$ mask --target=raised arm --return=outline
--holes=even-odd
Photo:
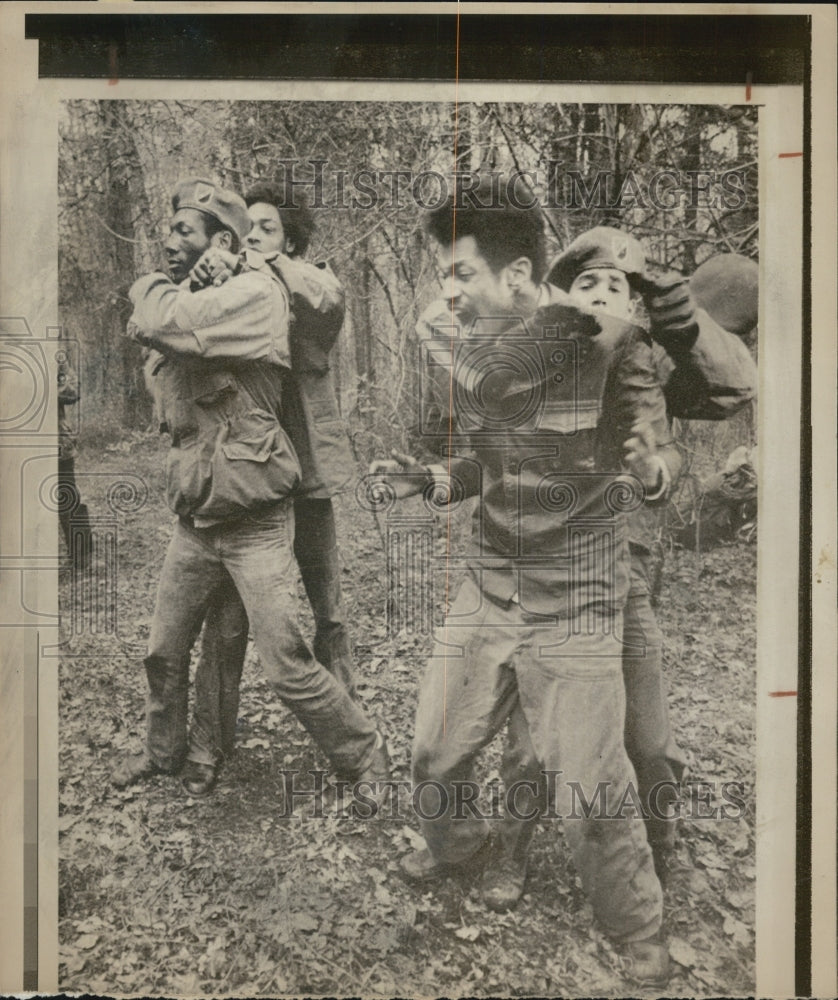
[[[685,278],[672,272],[661,278],[646,278],[643,283],[644,302],[650,319],[650,333],[665,353],[658,366],[670,415],[686,419],[725,420],[755,398],[757,383],[756,365],[746,345],[738,336],[725,330],[702,309],[697,308]]]
[[[333,347],[344,321],[345,295],[343,287],[327,264],[317,264],[275,253],[264,259],[286,287],[295,319],[292,336],[311,340],[319,350],[328,353]],[[258,257],[254,251],[245,251],[246,266],[258,265]]]
[[[248,360],[266,359],[287,367],[290,363],[288,340],[290,313],[287,295],[275,280],[258,271],[248,271],[234,277],[218,287],[209,286],[194,292],[186,285],[176,285],[161,272],[148,275],[136,281],[128,294],[135,309],[128,326],[135,328],[138,340],[165,353],[213,358]]]

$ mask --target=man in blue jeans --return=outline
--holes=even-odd
[[[245,198],[252,225],[244,241],[245,251],[242,260],[224,258],[217,248],[204,253],[192,272],[199,284],[222,284],[236,269],[247,268],[250,250],[259,264],[267,262],[289,296],[293,319],[288,332],[292,374],[285,387],[282,419],[301,464],[301,481],[294,493],[295,538],[294,553],[315,620],[314,655],[355,697],[354,663],[341,592],[341,571],[332,498],[356,473],[346,430],[340,415],[329,358],[344,320],[344,291],[329,267],[304,260],[314,226],[313,216],[301,194],[292,190],[292,185],[262,182],[247,191]],[[191,795],[208,794],[214,787],[220,765],[233,751],[239,701],[239,690],[248,639],[248,620],[240,598],[233,587],[223,587],[213,598],[204,627],[195,679],[195,705],[187,758],[180,781]]]
[[[523,745],[519,760],[536,759],[542,771],[524,775],[530,783],[501,826],[502,865],[519,853],[516,842],[528,830],[517,813],[550,796],[553,818],[559,818],[596,918],[626,954],[638,981],[661,982],[668,974],[668,953],[661,939],[662,895],[643,823],[620,807],[637,781],[623,743],[625,699],[622,675],[622,609],[630,586],[625,511],[666,496],[666,475],[656,449],[669,443],[665,401],[653,369],[650,343],[636,326],[574,309],[566,295],[543,281],[546,268],[543,222],[539,209],[510,202],[506,187],[485,182],[460,205],[453,196],[426,217],[426,230],[433,239],[451,318],[448,331],[436,327],[436,342],[427,345],[438,365],[448,370],[452,411],[442,468],[432,469],[402,454],[371,467],[400,498],[422,492],[444,480],[448,498],[478,495],[464,582],[438,635],[420,690],[413,749],[414,794],[426,847],[401,859],[408,880],[425,884],[455,870],[473,870],[488,857],[489,823],[475,806],[460,799],[472,780],[475,757],[508,722]],[[580,808],[575,793],[602,804],[604,815]],[[490,863],[484,875],[484,889],[493,890],[498,868]],[[506,769],[507,791],[518,776]],[[561,778],[547,788],[549,773]]]
[[[648,323],[655,374],[663,388],[669,417],[716,420],[729,418],[753,399],[756,387],[756,365],[741,338],[754,327],[757,317],[756,264],[730,255],[721,255],[701,266],[690,281],[672,271],[649,277],[643,246],[628,233],[602,225],[579,235],[552,264],[547,278],[552,289],[566,292],[579,309],[632,322],[642,305]],[[623,614],[623,672],[626,694],[625,744],[637,777],[639,798],[646,814],[647,833],[658,873],[666,873],[677,826],[679,788],[687,763],[670,725],[666,686],[662,668],[663,638],[651,603],[653,552],[659,520],[660,504],[643,505],[629,513],[630,586]],[[504,911],[517,904],[525,885],[527,844],[536,824],[523,821],[504,874],[490,886],[484,881],[483,901],[493,909]],[[444,371],[429,381],[424,437],[437,460],[445,434],[430,434],[433,425],[445,427],[451,396],[448,376]],[[503,769],[512,781],[529,780],[534,766],[521,717],[512,713]],[[430,305],[419,321],[420,340],[429,341],[452,324],[451,308],[438,300]],[[674,483],[680,474],[682,455],[674,442],[656,449],[668,482]]]
[[[172,199],[174,213],[166,249],[170,277],[157,272],[136,281],[129,294],[134,307],[130,325],[139,341],[160,353],[157,372],[164,421],[172,440],[166,471],[167,500],[178,519],[162,569],[145,666],[149,685],[146,750],[122,762],[112,777],[118,787],[155,773],[177,773],[186,754],[186,717],[190,650],[213,595],[223,586],[235,586],[246,609],[263,666],[277,693],[302,723],[342,777],[357,781],[384,781],[390,773],[383,739],[343,686],[314,658],[297,625],[293,560],[294,516],[291,494],[301,478],[299,460],[278,418],[290,362],[289,340],[290,306],[287,292],[267,266],[256,264],[219,286],[191,290],[188,275],[207,248],[234,254],[252,226],[243,199],[204,178],[181,181]]]

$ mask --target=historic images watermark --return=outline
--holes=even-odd
[[[610,782],[598,782],[593,789],[565,776],[561,770],[540,770],[545,794],[540,796],[535,780],[518,780],[505,787],[498,779],[482,783],[470,780],[454,781],[448,787],[430,779],[416,783],[408,779],[352,782],[330,778],[325,770],[281,770],[284,795],[278,818],[290,819],[302,812],[319,819],[331,815],[346,819],[420,820],[431,821],[449,813],[455,821],[471,818],[492,821],[511,819],[521,821],[652,819],[664,821],[738,821],[746,812],[749,792],[745,782],[733,780],[723,782],[688,779],[681,782],[662,781],[653,786],[645,803],[633,781],[618,786]]]
[[[279,171],[291,188],[291,208],[298,190],[312,208],[390,211],[414,207],[426,212],[441,207],[453,193],[457,209],[469,206],[499,209],[503,197],[522,210],[539,203],[543,208],[570,210],[621,210],[635,208],[669,211],[679,208],[737,211],[749,202],[744,168],[723,170],[687,170],[665,169],[646,174],[631,170],[623,172],[599,170],[589,176],[579,170],[566,168],[560,160],[549,161],[543,170],[517,170],[509,172],[484,172],[458,171],[447,174],[431,169],[419,171],[364,168],[353,171],[332,168],[326,159],[279,159]],[[476,190],[488,176],[492,185],[479,196]]]

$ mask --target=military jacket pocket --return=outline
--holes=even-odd
[[[188,433],[181,438],[178,443],[170,448],[167,458],[166,466],[167,500],[171,510],[181,516],[192,514],[201,507],[211,489],[211,465],[208,454],[203,454],[198,433]]]
[[[269,460],[274,449],[276,435],[278,428],[276,419],[268,413],[256,410],[239,417],[229,424],[222,434],[220,446],[226,458],[233,461],[250,461],[263,463]]]
[[[220,437],[212,459],[211,491],[200,512],[207,516],[228,516],[282,500],[297,486],[300,476],[300,466],[291,442],[272,414],[256,409],[240,415],[227,424]]]

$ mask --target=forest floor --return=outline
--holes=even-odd
[[[622,996],[638,992],[624,977],[619,956],[595,925],[557,822],[544,822],[533,843],[527,893],[515,912],[499,915],[483,908],[477,887],[454,879],[427,893],[406,886],[398,876],[397,859],[421,842],[412,815],[366,821],[313,815],[312,807],[287,808],[282,772],[328,768],[301,727],[273,695],[250,649],[242,687],[238,745],[212,796],[187,797],[176,777],[160,777],[118,792],[108,777],[119,757],[143,745],[145,679],[141,660],[171,522],[163,497],[164,442],[138,434],[120,446],[82,451],[80,487],[94,517],[108,514],[107,491],[125,472],[146,481],[148,500],[119,515],[115,594],[108,590],[103,558],[98,559],[85,590],[76,588],[68,568],[60,576],[66,647],[60,673],[60,988],[66,992],[145,995]],[[694,806],[712,782],[712,806],[719,807],[723,782],[738,782],[744,806],[721,818],[700,818],[713,808],[700,804],[680,825],[676,859],[665,889],[665,930],[674,964],[667,996],[748,995],[754,992],[755,804],[754,800],[756,545],[739,541],[701,554],[675,549],[667,554],[659,605],[672,717],[690,763]],[[418,684],[432,637],[404,632],[389,638],[385,624],[385,554],[380,521],[360,509],[351,492],[336,501],[345,597],[355,645],[361,701],[386,734],[397,778],[407,778]],[[497,776],[499,739],[479,761],[482,776]],[[115,600],[116,621],[97,619],[88,609]],[[466,521],[461,511],[454,535],[461,539]],[[444,523],[440,519],[437,546],[444,545]]]

